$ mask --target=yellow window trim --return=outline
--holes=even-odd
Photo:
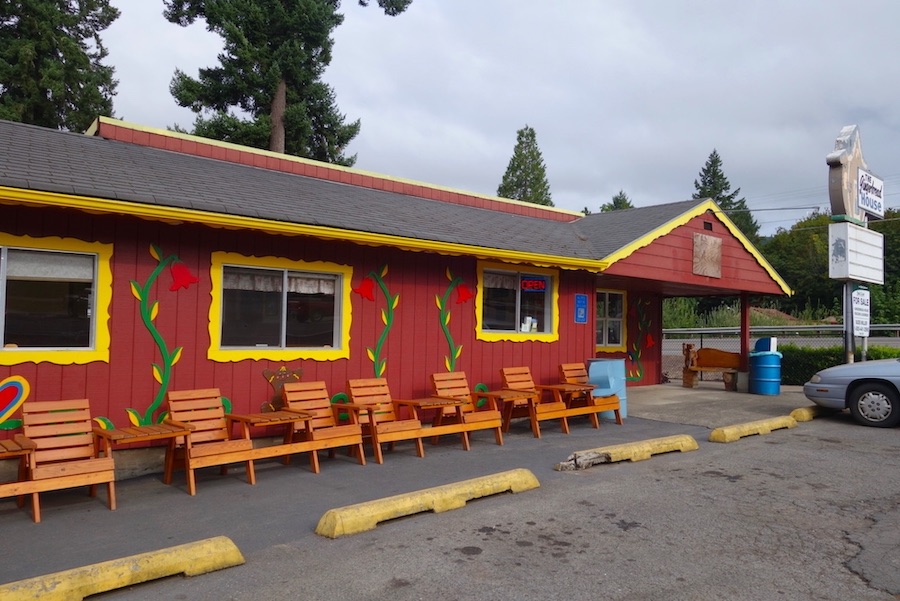
[[[605,289],[598,288],[595,292],[595,307],[596,305],[596,293],[599,292],[621,294],[623,298],[622,337],[621,336],[622,344],[615,346],[606,346],[596,345],[595,350],[598,352],[625,352],[627,348],[627,331],[628,309],[627,293],[625,290]],[[595,326],[599,316],[595,316]]]
[[[488,342],[510,341],[517,342],[533,341],[542,342],[555,342],[559,340],[559,271],[523,265],[516,265],[479,261],[477,265],[477,282],[475,302],[476,332],[476,339]],[[551,332],[534,332],[530,333],[483,331],[484,285],[484,270],[493,270],[549,276],[552,283],[551,296],[551,306],[552,328]]]
[[[235,253],[221,252],[213,252],[211,258],[210,280],[211,284],[211,300],[209,312],[209,333],[211,342],[208,351],[208,359],[219,362],[236,362],[246,360],[260,360],[287,361],[305,359],[324,361],[349,358],[349,350],[351,315],[350,283],[352,278],[352,267],[328,262],[306,262],[274,257],[249,257]],[[239,266],[327,273],[342,275],[343,280],[340,292],[341,312],[341,329],[339,334],[340,348],[328,349],[289,348],[285,349],[264,347],[235,349],[221,349],[222,272],[225,264]]]
[[[92,325],[94,345],[93,349],[50,349],[44,350],[8,348],[0,349],[0,365],[10,366],[29,362],[40,363],[50,363],[60,365],[85,364],[97,361],[109,363],[110,333],[109,323],[112,286],[111,259],[114,245],[59,237],[37,238],[0,233],[0,246],[25,248],[37,250],[93,254],[97,256],[97,265],[94,316]]]

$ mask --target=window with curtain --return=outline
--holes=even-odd
[[[550,275],[485,270],[483,274],[483,329],[489,331],[539,332],[543,333],[552,331],[552,316],[550,295],[552,279]]]
[[[601,347],[624,347],[624,318],[625,296],[623,292],[597,290],[596,295],[596,346]]]
[[[92,254],[1,247],[0,252],[0,326],[3,347],[38,348],[80,349],[93,347],[93,339],[97,274],[97,256]]]
[[[222,281],[222,304],[221,347],[328,348],[336,346],[339,304],[336,293],[340,285],[339,275],[276,269],[224,266]]]

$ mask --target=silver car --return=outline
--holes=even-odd
[[[819,371],[804,386],[804,394],[819,406],[839,410],[848,409],[855,420],[862,425],[888,428],[900,425],[900,359],[883,359],[835,366]]]

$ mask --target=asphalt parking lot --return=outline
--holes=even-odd
[[[584,420],[573,420],[570,436],[546,422],[542,439],[534,439],[525,423],[515,425],[500,448],[489,432],[476,433],[469,453],[449,437],[417,459],[410,445],[400,443],[381,465],[360,466],[347,458],[323,459],[321,475],[312,474],[302,457],[286,467],[274,461],[259,464],[257,486],[248,486],[239,467],[222,478],[214,468],[200,474],[197,497],[187,496],[182,479],[166,487],[155,474],[118,483],[116,512],[78,490],[42,495],[43,522],[35,525],[12,501],[0,501],[0,520],[8,550],[0,567],[0,582],[10,582],[222,535],[232,539],[247,560],[244,565],[192,578],[176,576],[99,595],[97,599],[419,599],[439,596],[443,599],[832,599],[889,600],[900,596],[900,446],[898,431],[858,427],[845,415],[821,418],[786,429],[725,444],[707,442],[713,428],[789,414],[794,409],[811,405],[797,388],[782,387],[782,394],[772,397],[725,392],[719,383],[703,383],[699,389],[683,389],[675,384],[629,389],[626,425],[605,422],[596,431]],[[375,530],[331,540],[313,533],[320,518],[329,509],[518,468],[531,470],[541,487],[524,493],[489,496],[447,513],[423,513],[381,524]],[[689,435],[699,443],[698,451],[658,455],[647,461],[615,463],[569,473],[552,469],[574,451],[674,435]]]

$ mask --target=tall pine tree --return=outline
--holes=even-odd
[[[0,118],[52,128],[84,132],[98,115],[112,116],[116,83],[113,67],[102,64],[108,53],[98,35],[118,18],[120,12],[106,0],[24,0],[14,1],[0,1]]]
[[[512,156],[497,191],[497,195],[504,198],[519,200],[547,206],[554,206],[552,199],[544,162],[537,143],[535,130],[527,125],[522,129],[517,131],[517,139]]]
[[[178,104],[199,112],[194,133],[232,142],[349,166],[355,162],[355,157],[347,157],[342,153],[359,131],[360,122],[345,123],[345,116],[338,111],[333,90],[320,79],[331,60],[332,31],[344,21],[339,12],[340,0],[166,0],[165,16],[171,22],[184,26],[204,18],[208,30],[221,36],[225,43],[220,66],[201,69],[196,80],[178,69],[169,87]],[[401,14],[412,0],[378,0],[378,5],[389,15]],[[360,0],[360,5],[367,6],[370,0]],[[242,111],[250,117],[246,118],[236,111]]]
[[[694,186],[696,191],[693,195],[693,199],[711,198],[722,209],[741,231],[753,244],[757,244],[760,240],[758,224],[753,217],[747,206],[744,198],[739,198],[740,188],[730,193],[731,186],[722,169],[722,161],[715,148],[708,158],[706,163],[700,172],[700,180],[694,180]]]

